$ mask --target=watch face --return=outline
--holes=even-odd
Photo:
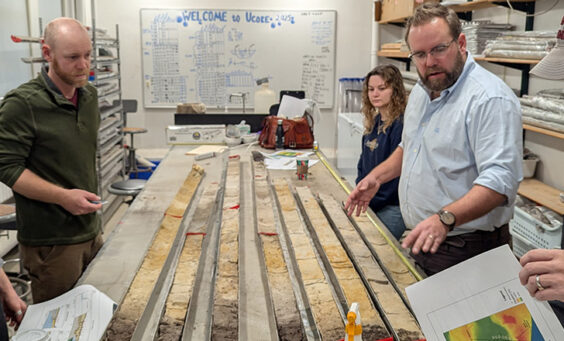
[[[440,218],[443,223],[447,225],[453,225],[455,222],[455,216],[451,212],[445,211],[444,210],[440,212]]]

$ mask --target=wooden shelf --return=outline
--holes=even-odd
[[[470,12],[476,10],[498,6],[506,1],[504,0],[473,0],[465,3],[449,5],[448,7],[452,9],[457,13]],[[379,24],[386,24],[390,23],[401,24],[405,23],[410,16],[406,16],[392,19],[378,21]],[[535,0],[512,0],[511,3],[520,3],[535,2]]]
[[[409,52],[394,51],[386,50],[379,50],[377,53],[377,55],[382,57],[397,58],[405,58],[407,59],[409,55]]]
[[[520,59],[503,58],[491,57],[475,57],[475,61],[486,61],[492,63],[496,63],[506,67],[509,67],[517,69],[521,71],[521,91],[520,89],[521,96],[528,93],[529,79],[529,72],[532,65],[537,64],[540,60]],[[407,63],[406,69],[409,71],[410,60],[408,59],[409,52],[403,52],[395,50],[381,50],[377,52],[377,56],[395,59]]]
[[[486,0],[474,0],[474,1],[458,4],[448,6],[456,12],[458,13],[463,12],[467,12],[481,9],[488,8],[496,6],[493,2],[494,1]]]
[[[399,18],[387,20],[381,20],[377,22],[380,24],[393,24],[391,23],[398,24],[405,24],[405,23],[409,17],[401,17]]]
[[[531,125],[527,124],[523,124],[523,129],[527,130],[532,131],[546,135],[561,139],[564,139],[564,133],[559,132],[551,130],[544,128],[538,127]]]
[[[559,195],[561,191],[547,185],[538,180],[534,179],[524,179],[521,183],[518,190],[518,194],[527,198],[533,201],[554,211],[560,215],[564,215],[564,203],[560,202]]]
[[[477,61],[483,61],[503,63],[524,64],[530,64],[532,65],[537,64],[540,60],[522,59],[503,58],[493,57],[475,57],[474,59]],[[379,50],[377,53],[378,56],[386,57],[401,58],[408,58],[409,52],[389,50]]]
[[[540,60],[520,59],[503,58],[491,57],[475,57],[475,61],[485,61],[497,63],[521,64],[527,64],[532,65],[537,64]],[[378,50],[377,55],[382,57],[399,58],[408,58],[409,52],[396,51],[386,50]]]
[[[481,9],[498,6],[497,2],[498,3],[504,2],[504,0],[475,0],[464,3],[453,5],[448,6],[456,12],[458,13],[463,12],[468,12]],[[534,0],[512,0],[511,3],[524,2],[534,2]]]
[[[486,61],[495,63],[499,63],[520,64],[528,64],[532,65],[536,64],[540,62],[540,60],[522,59],[507,58],[493,57],[475,57],[474,59],[477,61]]]

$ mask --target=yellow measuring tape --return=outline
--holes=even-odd
[[[367,216],[370,221],[377,229],[384,238],[388,244],[398,256],[408,269],[414,276],[420,282],[423,278],[406,258],[403,254],[394,244],[382,229],[373,219],[368,213]],[[327,161],[325,157],[317,150],[315,153],[319,159],[325,166],[345,191],[348,194],[350,194],[350,190],[345,184]]]

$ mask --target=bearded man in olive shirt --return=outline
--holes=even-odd
[[[100,119],[96,89],[88,83],[92,46],[88,32],[78,21],[68,18],[57,18],[46,26],[42,50],[43,56],[49,64],[36,78],[7,93],[4,100],[0,105],[0,180],[13,190],[16,203],[18,238],[23,264],[31,278],[34,303],[45,301],[58,296],[71,289],[102,245],[100,219],[97,212],[103,205],[91,203],[100,199],[97,194],[96,159],[97,135]]]

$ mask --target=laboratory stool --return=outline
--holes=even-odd
[[[125,127],[122,130],[124,134],[130,134],[130,145],[127,147],[129,151],[128,158],[128,166],[126,172],[128,174],[136,174],[140,172],[152,172],[152,169],[150,167],[146,168],[138,168],[137,164],[136,155],[136,149],[134,146],[134,135],[137,134],[146,133],[147,129],[143,128]]]
[[[147,181],[142,179],[129,179],[127,180],[119,181],[111,184],[107,191],[113,194],[123,196],[133,196],[132,200],[127,203],[130,203],[142,191]]]
[[[130,134],[130,145],[126,147],[129,151],[127,161],[126,174],[134,174],[136,175],[140,172],[152,172],[152,167],[142,168],[138,168],[137,163],[136,154],[136,150],[134,146],[134,135],[139,134],[146,133],[147,129],[143,128],[129,127],[127,125],[127,113],[133,113],[137,112],[137,100],[127,99],[123,99],[121,102],[123,109],[123,115],[124,113],[123,122],[123,126],[122,131],[125,135]]]
[[[8,264],[17,263],[19,267],[19,271],[15,272],[5,271],[12,285],[21,299],[26,300],[31,292],[31,287],[28,276],[23,269],[20,257],[13,259],[5,260],[1,267],[3,267]],[[11,230],[17,230],[16,223],[16,216],[15,205],[4,204],[0,204],[0,230],[5,233],[0,233],[0,236],[5,236],[9,238],[8,232]]]

